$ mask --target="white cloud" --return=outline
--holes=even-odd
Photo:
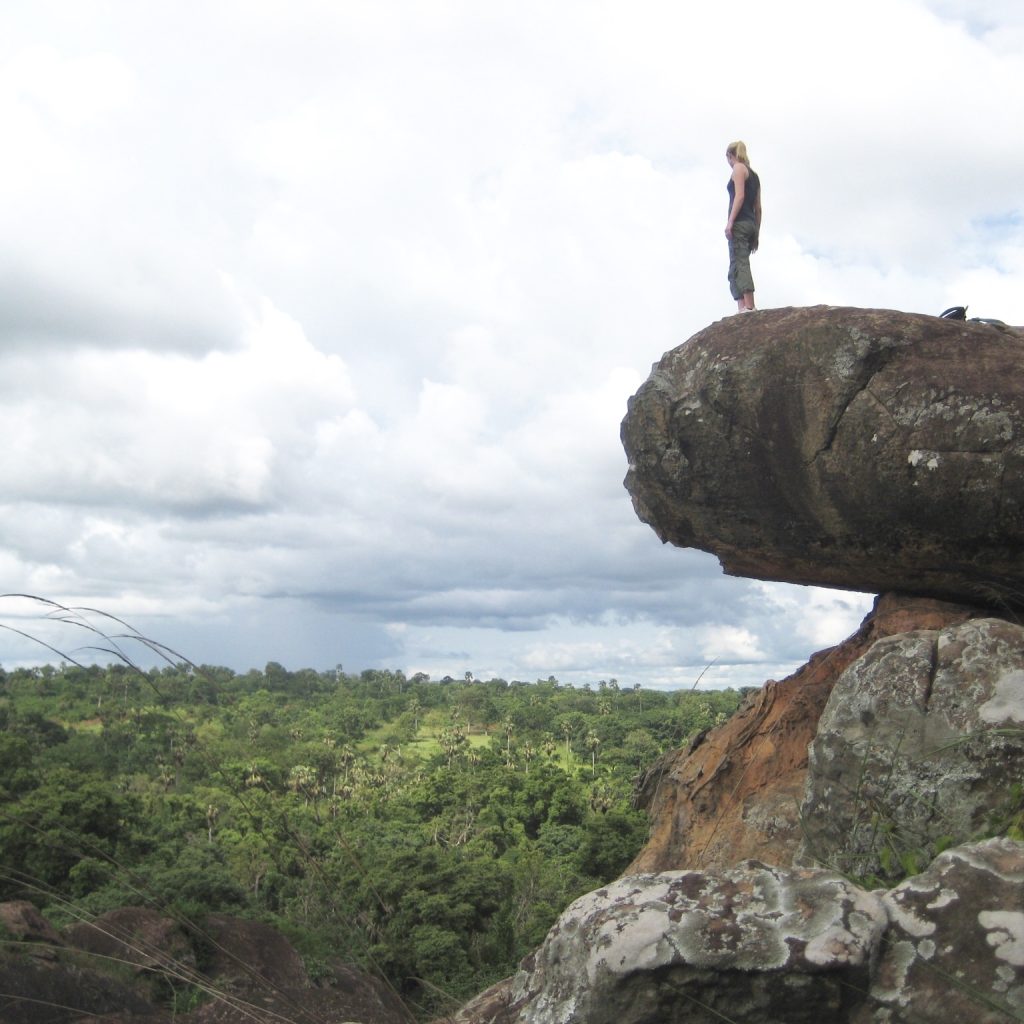
[[[9,13],[0,45],[0,116],[8,158],[0,169],[4,230],[0,235],[0,563],[8,588],[112,610],[197,660],[244,667],[269,661],[527,677],[557,673],[575,681],[615,676],[657,685],[756,685],[853,631],[870,598],[727,579],[710,556],[663,547],[630,509],[618,429],[627,399],[663,352],[732,310],[724,278],[725,143],[743,136],[765,183],[765,228],[755,270],[762,305],[832,303],[932,311],[967,302],[973,313],[1024,324],[1024,233],[1018,195],[1024,147],[1004,126],[1021,121],[1022,19],[1014,4],[873,0],[845,11],[802,0],[693,9],[661,1],[483,6],[473,3],[155,3],[114,11],[90,2],[44,0]],[[736,19],[757,42],[744,54],[733,44]],[[29,656],[0,644],[0,661]]]

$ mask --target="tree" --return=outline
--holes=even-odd
[[[571,739],[575,731],[574,724],[567,719],[561,722],[559,727],[565,740],[565,755],[567,765],[571,763]]]
[[[356,754],[354,749],[351,744],[344,744],[338,753],[338,762],[343,770],[343,783],[346,787],[349,782],[349,774],[353,764],[356,760]]]
[[[422,713],[422,705],[418,695],[413,694],[407,705],[407,713],[412,716],[413,727],[412,731],[414,736],[419,730],[420,717]]]
[[[50,771],[45,785],[23,794],[6,817],[0,819],[0,843],[5,863],[16,866],[18,874],[59,890],[64,884],[72,867],[84,856],[115,859],[121,848],[131,844],[131,836],[141,832],[137,799],[116,792],[106,779],[98,775],[79,775],[64,767]],[[0,890],[10,892],[12,883],[6,883]]]
[[[267,840],[263,835],[255,832],[241,832],[231,829],[222,831],[219,838],[220,845],[225,849],[226,861],[233,869],[234,874],[244,879],[247,887],[251,889],[254,899],[259,900],[261,884],[273,867],[273,861]]]
[[[557,726],[565,741],[566,760],[567,766],[571,765],[571,746],[573,739],[583,733],[587,726],[587,716],[578,711],[572,711],[557,717],[556,722]]]
[[[449,769],[456,755],[461,752],[468,742],[465,731],[460,724],[454,722],[449,728],[442,730],[439,742],[446,755]]]
[[[502,721],[502,725],[506,738],[506,756],[511,758],[511,740],[515,730],[515,724],[512,716],[507,714]]]
[[[206,812],[206,816],[208,837],[208,843],[213,843],[213,835],[214,825],[220,813],[219,808],[212,804],[208,804]]]
[[[639,770],[654,760],[660,753],[659,747],[648,731],[641,729],[633,729],[626,734],[622,746],[623,753],[627,760]]]
[[[600,745],[600,738],[592,731],[587,734],[586,740],[586,744],[591,753],[592,769],[592,775],[596,775],[596,762],[597,750]]]
[[[601,881],[613,879],[623,872],[635,856],[646,836],[647,823],[643,816],[635,812],[610,811],[605,814],[590,819],[586,824],[584,838],[579,850],[579,867],[586,874]]]

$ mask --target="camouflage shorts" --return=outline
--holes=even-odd
[[[733,299],[738,300],[746,293],[755,291],[749,260],[751,246],[757,235],[757,228],[753,221],[744,220],[735,222],[732,232],[732,238],[729,242],[729,261],[728,280]]]

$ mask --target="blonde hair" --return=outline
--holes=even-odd
[[[733,156],[735,159],[749,167],[749,158],[746,146],[743,141],[736,141],[729,144],[726,151],[727,155]]]

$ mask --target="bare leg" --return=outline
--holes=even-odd
[[[755,306],[754,301],[754,292],[745,292],[742,299],[738,301],[739,309],[754,310]]]

